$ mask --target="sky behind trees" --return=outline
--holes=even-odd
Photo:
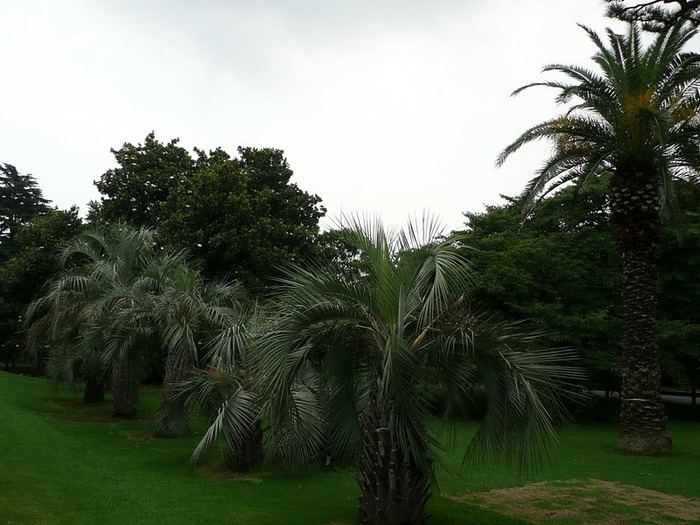
[[[87,202],[99,196],[92,182],[115,164],[109,149],[143,141],[151,129],[162,142],[178,136],[185,147],[222,148],[233,153],[238,145],[283,149],[295,174],[293,179],[303,190],[320,195],[331,219],[343,213],[376,213],[393,226],[426,209],[439,215],[450,229],[462,226],[462,213],[500,202],[499,194],[518,194],[544,158],[545,148],[530,147],[499,170],[493,165],[500,150],[528,126],[553,113],[552,93],[536,89],[512,99],[508,96],[516,87],[541,78],[541,67],[552,62],[586,64],[594,50],[577,22],[599,30],[620,24],[604,17],[604,5],[597,0],[514,1],[392,0],[350,2],[338,0],[261,1],[85,0],[5,0],[0,7],[4,27],[0,35],[0,63],[3,67],[3,110],[0,114],[0,160],[35,175],[46,197],[62,209],[77,203],[85,213]]]

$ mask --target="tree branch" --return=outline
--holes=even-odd
[[[654,0],[628,5],[625,0],[604,0],[608,3],[607,16],[619,19],[628,22],[641,22],[644,29],[655,32],[663,31],[677,23],[687,22],[696,25],[700,25],[700,0]],[[674,8],[666,8],[665,4],[675,4]]]

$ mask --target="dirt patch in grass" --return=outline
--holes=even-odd
[[[487,492],[450,496],[453,500],[478,506],[506,515],[539,523],[598,524],[614,525],[628,523],[660,524],[679,523],[700,523],[700,498],[687,498],[614,482],[591,479],[533,483],[522,487],[498,489]]]

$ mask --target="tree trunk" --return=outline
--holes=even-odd
[[[105,399],[105,373],[102,367],[102,363],[98,356],[88,356],[83,364],[83,370],[85,377],[85,389],[83,399],[86,404],[96,404],[103,403]]]
[[[424,513],[425,506],[431,494],[429,476],[417,466],[411,450],[401,450],[396,436],[391,402],[379,399],[374,395],[362,426],[362,440],[359,458],[357,463],[358,477],[361,492],[360,501],[360,521],[365,525],[415,525],[424,524],[428,516]]]
[[[191,360],[187,351],[170,351],[167,356],[160,408],[156,422],[157,434],[164,437],[184,437],[188,435],[188,424],[189,420],[185,405],[186,397],[181,394],[178,385],[186,379],[191,366]]]
[[[250,429],[247,438],[240,447],[232,449],[228,447],[225,454],[225,461],[227,466],[231,469],[237,472],[246,472],[258,464],[262,457],[262,442],[263,434],[260,422],[258,419]]]
[[[113,415],[123,417],[135,417],[137,412],[138,400],[138,379],[136,365],[133,359],[126,356],[122,356],[114,360],[113,365],[112,385],[113,405]]]
[[[622,264],[622,296],[624,331],[622,350],[622,377],[619,447],[623,451],[650,455],[663,454],[671,451],[671,438],[666,429],[665,409],[661,396],[661,373],[657,333],[658,248],[660,236],[659,193],[658,184],[654,176],[655,170],[651,169],[633,170],[615,176],[611,193],[611,216],[610,223]]]

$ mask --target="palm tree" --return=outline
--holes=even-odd
[[[226,467],[236,471],[246,471],[260,463],[263,452],[263,433],[261,425],[261,407],[253,378],[255,353],[252,349],[253,343],[263,328],[257,307],[246,308],[240,303],[237,308],[228,308],[219,318],[218,327],[213,329],[205,345],[208,351],[203,361],[207,367],[189,374],[187,379],[179,384],[180,393],[186,400],[187,409],[195,416],[208,421],[210,425],[192,455],[190,462],[193,466],[200,462],[204,454],[218,443],[222,443]]]
[[[684,45],[696,34],[696,30],[678,25],[659,35],[645,49],[637,25],[630,25],[624,36],[607,30],[607,47],[595,32],[583,27],[597,48],[593,59],[599,70],[556,64],[547,66],[544,70],[563,73],[571,82],[551,81],[531,84],[517,90],[514,94],[533,86],[551,87],[559,91],[556,101],[563,104],[573,102],[564,114],[530,128],[504,150],[497,159],[499,165],[524,144],[544,138],[554,144],[553,152],[524,191],[526,208],[558,186],[570,183],[580,186],[606,173],[612,174],[609,196],[609,222],[622,263],[622,299],[625,330],[622,347],[622,397],[619,446],[622,450],[647,454],[665,453],[671,450],[671,438],[666,429],[666,419],[660,393],[660,371],[656,317],[660,221],[662,209],[672,211],[674,206],[672,178],[696,180],[700,169],[700,55],[683,51]]]
[[[74,383],[76,370],[85,381],[84,403],[104,403],[105,393],[106,373],[99,347],[83,345],[81,338],[81,328],[90,320],[86,310],[90,301],[94,299],[95,288],[87,289],[82,286],[83,278],[72,279],[65,276],[50,282],[46,294],[41,298],[31,303],[26,314],[26,322],[30,325],[27,334],[26,349],[35,358],[41,361],[44,347],[51,348],[46,355],[46,374],[53,382],[55,387],[61,381]]]
[[[206,345],[207,340],[213,340],[215,349],[220,352],[230,350],[237,342],[240,315],[245,309],[243,305],[244,293],[240,285],[221,282],[204,282],[198,271],[182,266],[164,278],[163,293],[151,297],[152,301],[140,303],[136,308],[151,318],[161,344],[167,353],[161,403],[156,423],[158,435],[178,438],[188,434],[188,419],[186,407],[186,398],[182,394],[182,383],[188,380],[199,363],[200,356]]]
[[[580,378],[579,370],[566,364],[574,356],[567,350],[526,351],[533,339],[503,326],[479,321],[470,313],[464,294],[468,291],[470,271],[467,261],[455,250],[455,238],[440,239],[434,222],[425,221],[422,235],[414,226],[397,234],[389,233],[379,224],[355,220],[342,232],[343,240],[360,254],[358,266],[319,265],[310,269],[291,267],[283,280],[281,294],[270,309],[270,322],[258,342],[260,365],[257,375],[271,427],[266,459],[302,463],[316,459],[355,459],[360,490],[360,520],[367,524],[425,523],[425,506],[435,485],[434,468],[438,443],[426,424],[430,401],[425,386],[441,378],[447,389],[450,402],[464,402],[480,380],[489,392],[489,414],[470,447],[473,452],[487,455],[515,452],[524,465],[542,451],[540,446],[553,434],[552,419],[558,410],[559,387]]]
[[[162,276],[184,264],[183,257],[156,250],[154,231],[146,229],[135,229],[125,225],[117,225],[105,230],[98,228],[85,232],[64,250],[61,257],[64,272],[49,284],[46,294],[32,303],[26,316],[31,324],[28,345],[35,345],[42,336],[47,335],[60,348],[69,349],[62,358],[82,359],[93,364],[92,370],[99,369],[94,364],[94,354],[99,354],[106,366],[112,370],[112,386],[114,415],[132,417],[136,415],[138,399],[138,363],[140,351],[149,346],[154,337],[155,327],[150,315],[134,315],[135,307],[144,304],[162,291],[166,283]],[[88,376],[88,384],[94,378]]]
[[[196,416],[208,421],[210,425],[194,451],[190,460],[191,465],[197,465],[205,453],[219,442],[223,442],[224,461],[227,467],[234,471],[245,472],[259,464],[263,453],[263,433],[261,425],[261,410],[258,398],[252,383],[252,378],[245,366],[240,363],[236,365],[223,366],[216,369],[210,368],[194,371],[180,386],[187,399],[187,408]]]
[[[31,306],[28,317],[33,322],[30,332],[30,343],[35,345],[40,334],[48,334],[55,347],[50,362],[61,377],[70,379],[75,362],[81,362],[87,373],[86,396],[97,397],[104,382],[104,369],[111,367],[115,415],[132,416],[136,415],[138,396],[138,362],[150,349],[161,348],[166,351],[164,382],[160,409],[156,420],[157,432],[160,436],[179,437],[188,434],[188,421],[184,397],[179,394],[179,383],[186,380],[198,362],[201,349],[199,341],[224,332],[228,327],[224,325],[232,314],[241,310],[242,290],[239,286],[220,282],[205,283],[198,271],[188,267],[183,253],[155,248],[155,231],[119,225],[107,230],[97,229],[85,233],[65,249],[62,255],[65,272],[49,285],[48,292]]]

